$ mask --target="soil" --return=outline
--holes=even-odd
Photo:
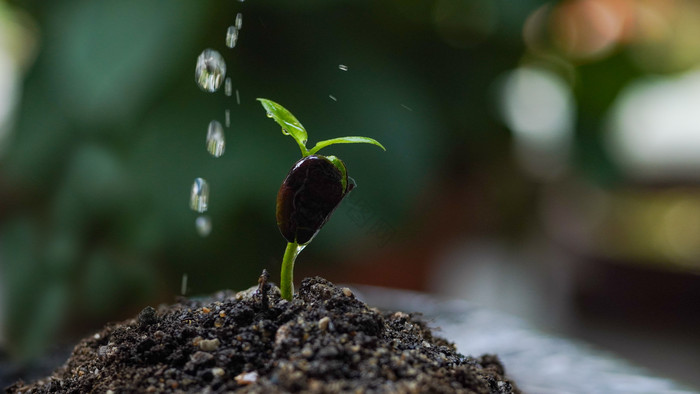
[[[240,293],[220,292],[207,299],[179,299],[175,305],[145,308],[136,318],[110,325],[79,343],[66,363],[50,376],[29,384],[18,382],[5,389],[9,393],[50,392],[83,393],[165,392],[182,393],[236,392],[249,393],[311,392],[316,393],[360,392],[390,393],[519,393],[516,385],[504,376],[504,368],[495,355],[486,355],[476,358],[461,356],[452,344],[434,335],[420,316],[398,312],[382,312],[356,299],[350,289],[337,287],[322,278],[305,278],[292,302],[280,299],[278,289],[262,280],[259,286]]]

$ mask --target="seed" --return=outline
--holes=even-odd
[[[349,190],[346,172],[339,170],[338,165],[344,167],[341,161],[337,158],[338,166],[328,158],[320,155],[312,155],[304,158],[295,163],[282,184],[278,193],[276,207],[277,224],[282,234],[288,242],[294,242],[303,245],[311,241],[316,234],[327,221]]]

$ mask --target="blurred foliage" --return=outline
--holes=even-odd
[[[341,135],[371,135],[388,147],[387,153],[337,145],[326,153],[341,155],[360,187],[352,193],[375,204],[396,228],[445,164],[439,156],[453,152],[448,146],[466,147],[475,141],[489,140],[493,126],[482,116],[488,105],[481,100],[490,79],[514,63],[521,49],[516,38],[527,8],[524,1],[514,8],[498,2],[506,17],[498,29],[491,23],[465,35],[458,24],[440,33],[434,28],[431,10],[437,2],[295,2],[247,1],[149,2],[114,0],[96,2],[85,0],[46,2],[29,0],[12,2],[31,16],[39,27],[39,54],[26,73],[14,129],[0,158],[2,191],[0,232],[6,347],[24,358],[38,354],[63,327],[88,327],[106,319],[116,319],[150,300],[167,300],[178,292],[181,276],[187,272],[192,293],[250,286],[263,266],[275,270],[285,246],[273,221],[276,189],[299,154],[269,121],[254,97],[270,97],[301,117],[315,142]],[[195,86],[193,73],[196,55],[209,46],[220,51],[227,60],[228,73],[241,97],[240,106],[221,92],[206,95]],[[362,229],[348,221],[346,215],[336,215],[307,255],[323,255],[343,244],[365,242]],[[208,238],[199,238],[194,228],[195,214],[188,209],[188,190],[194,177],[205,177],[211,185],[210,214],[214,229]],[[231,127],[226,130],[229,144],[223,157],[215,160],[204,149],[205,128],[211,119],[222,120],[225,109],[231,109]],[[224,48],[224,33],[239,11],[245,18],[236,49]],[[465,38],[457,48],[440,39],[440,34]],[[497,6],[480,3],[492,14]],[[339,71],[338,64],[347,64],[349,71]]]
[[[345,135],[368,135],[382,142],[388,152],[349,145],[335,145],[323,153],[341,156],[359,186],[351,197],[369,202],[400,235],[413,231],[411,220],[421,215],[423,197],[443,193],[435,186],[455,184],[474,185],[496,223],[485,224],[486,231],[516,234],[532,215],[534,186],[514,165],[510,135],[495,109],[495,82],[506,72],[525,64],[553,71],[570,85],[577,107],[571,161],[579,174],[600,184],[613,185],[622,180],[600,137],[607,111],[623,87],[641,74],[679,69],[656,59],[651,70],[643,61],[645,44],[664,52],[654,41],[635,41],[625,50],[620,42],[576,42],[577,34],[557,33],[558,24],[538,23],[546,17],[565,21],[581,2],[483,0],[375,1],[208,1],[66,0],[62,1],[16,0],[10,3],[32,20],[37,34],[25,41],[40,43],[35,62],[25,67],[15,125],[0,151],[0,283],[5,347],[24,358],[39,354],[63,328],[82,329],[132,313],[146,302],[166,301],[179,292],[181,276],[186,273],[193,294],[253,285],[262,267],[276,272],[285,245],[275,226],[274,207],[277,188],[300,154],[269,120],[255,98],[264,97],[279,102],[302,120],[312,139],[309,143]],[[303,258],[332,260],[341,246],[367,247],[371,242],[342,205]],[[241,99],[202,92],[194,82],[195,59],[206,48],[218,49],[226,59],[228,73]],[[194,225],[196,214],[188,209],[189,190],[195,177],[207,178],[211,189],[209,212],[214,230],[206,239],[198,236]],[[222,122],[226,109],[232,111],[225,155],[215,160],[205,149],[206,127],[213,118]],[[235,49],[225,48],[224,37],[237,12],[243,13],[243,26]]]

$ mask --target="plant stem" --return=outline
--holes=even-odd
[[[289,242],[287,245],[282,262],[281,273],[280,286],[281,298],[291,301],[294,293],[293,278],[293,271],[296,258],[301,250],[302,250],[296,242]]]
[[[302,157],[306,157],[310,155],[311,154],[310,152],[303,142],[298,140],[295,138],[294,138],[297,143],[301,149]]]

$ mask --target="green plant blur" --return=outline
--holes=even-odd
[[[698,63],[692,46],[674,56],[649,51],[653,56],[641,57],[623,42],[597,57],[577,57],[575,44],[554,51],[561,42],[529,41],[537,10],[551,10],[554,5],[537,0],[319,1],[203,1],[76,0],[54,1],[16,0],[0,3],[0,36],[17,43],[5,52],[21,58],[17,82],[20,94],[14,114],[0,128],[0,347],[25,360],[40,354],[63,333],[84,333],[109,321],[131,316],[146,303],[167,302],[179,292],[182,275],[187,273],[190,293],[201,294],[221,289],[249,287],[262,269],[279,263],[280,240],[271,215],[275,202],[271,195],[297,155],[283,144],[276,144],[255,97],[274,97],[302,114],[317,138],[330,142],[337,135],[371,135],[393,148],[381,155],[368,155],[362,150],[336,145],[337,154],[352,165],[353,176],[362,180],[361,199],[373,202],[383,221],[409,234],[429,220],[421,203],[438,194],[459,196],[445,204],[466,209],[457,219],[476,234],[517,239],[532,221],[542,184],[524,174],[513,158],[513,136],[493,106],[499,79],[522,64],[539,65],[569,82],[577,109],[569,163],[576,178],[608,188],[626,181],[604,146],[605,116],[624,87],[641,76],[683,71]],[[368,229],[356,224],[349,212],[340,208],[309,255],[318,260],[338,259],[339,254],[370,247]],[[239,98],[203,93],[194,82],[195,59],[204,48],[220,50]],[[210,208],[213,230],[207,238],[197,236],[194,213],[188,209],[188,194],[194,177],[205,177],[211,186]],[[222,158],[212,158],[204,148],[207,124],[222,119],[229,108],[232,126],[226,130],[228,146]],[[245,19],[236,48],[226,49],[223,36],[239,11]],[[25,27],[19,34],[8,34],[15,22]]]

